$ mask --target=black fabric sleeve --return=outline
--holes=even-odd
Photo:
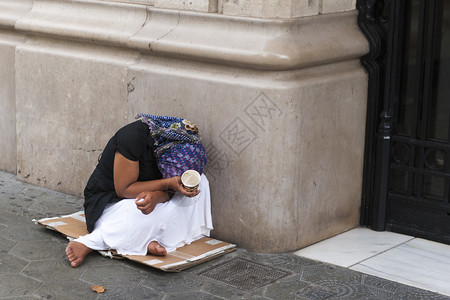
[[[118,131],[116,136],[117,140],[117,151],[121,154],[126,158],[133,161],[138,161],[141,156],[145,150],[147,139],[145,132],[141,130],[139,123],[134,122],[122,128]]]

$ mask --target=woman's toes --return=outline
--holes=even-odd
[[[89,248],[83,244],[82,244],[78,242],[72,242],[74,241],[70,242],[66,248],[66,254],[72,267],[76,267],[80,265],[88,254],[93,250]]]
[[[155,241],[151,241],[148,246],[148,250],[149,254],[163,256],[167,254],[166,249],[157,242]]]

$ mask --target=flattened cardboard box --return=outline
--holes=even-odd
[[[102,255],[114,258],[125,258],[146,265],[168,272],[177,272],[220,256],[235,250],[236,245],[211,238],[204,237],[167,254],[166,256],[139,255],[119,255],[114,250],[110,251],[99,251]],[[37,224],[61,233],[69,238],[74,239],[84,235],[88,234],[85,221],[84,212],[82,211],[69,215],[38,220],[33,220]]]

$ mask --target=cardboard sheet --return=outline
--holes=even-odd
[[[141,256],[133,255],[120,255],[113,251],[99,251],[102,255],[114,258],[124,258],[168,272],[177,272],[220,256],[235,250],[236,245],[211,238],[205,237],[186,245],[164,256],[159,256],[145,255]],[[37,224],[61,233],[71,239],[75,239],[88,233],[85,222],[84,212],[81,211],[76,213],[69,215],[38,220],[34,220]]]

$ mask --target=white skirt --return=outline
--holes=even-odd
[[[204,236],[208,236],[213,228],[211,214],[209,183],[205,175],[201,175],[200,194],[192,198],[186,197],[179,193],[175,194],[172,199],[164,203],[157,204],[154,210],[146,216],[136,207],[135,199],[124,199],[116,203],[107,206],[96,224],[93,232],[75,240],[94,250],[116,250],[119,254],[128,255],[146,255],[149,242],[156,241],[165,248],[167,252],[171,252]]]

